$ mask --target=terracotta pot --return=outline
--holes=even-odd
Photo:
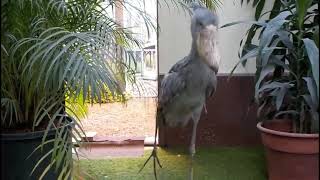
[[[272,120],[263,123],[261,122],[257,123],[257,127],[261,132],[262,141],[265,146],[266,152],[266,156],[268,167],[268,172],[269,180],[319,180],[319,134],[306,134],[294,133],[290,132],[292,128],[292,124],[290,120]]]

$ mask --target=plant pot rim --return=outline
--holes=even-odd
[[[317,133],[312,134],[302,133],[294,133],[279,131],[274,130],[265,128],[264,126],[263,128],[263,122],[258,122],[257,127],[259,130],[263,132],[268,134],[272,134],[282,136],[288,137],[303,138],[319,138],[319,134]]]
[[[8,133],[0,133],[1,141],[12,140],[30,139],[42,138],[46,130],[41,130],[43,131],[26,132]],[[59,129],[65,127],[73,127],[75,123],[73,119],[68,117],[67,116],[67,120],[70,122],[58,128]],[[47,134],[48,136],[56,134],[56,129],[50,129]]]

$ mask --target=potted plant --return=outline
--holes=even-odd
[[[261,133],[263,143],[266,149],[266,157],[268,165],[268,175],[270,180],[301,180],[315,180],[319,178],[319,165],[318,161],[319,153],[319,116],[318,112],[319,98],[319,27],[318,21],[319,17],[317,1],[307,0],[297,0],[293,1],[275,1],[273,8],[270,14],[270,18],[266,20],[253,21],[253,26],[248,30],[247,39],[243,39],[241,43],[244,42],[240,59],[232,71],[231,74],[239,64],[244,63],[248,60],[255,60],[256,65],[255,93],[254,98],[258,108],[257,113],[260,121],[257,126]],[[264,1],[254,1],[257,5],[256,14],[259,20],[260,16]],[[258,44],[252,43],[253,36],[258,33],[260,29]],[[243,22],[236,22],[222,26],[225,27]]]
[[[85,114],[84,102],[88,100],[92,102],[100,102],[104,99],[115,94],[124,96],[120,87],[122,82],[119,78],[119,74],[128,74],[123,71],[129,70],[122,62],[125,57],[135,58],[123,50],[141,46],[141,42],[134,38],[131,31],[120,26],[108,14],[107,7],[115,7],[115,5],[124,5],[116,1],[110,1],[104,2],[100,0],[85,1],[81,0],[66,1],[62,0],[51,1],[35,0],[21,0],[17,1],[3,0],[1,4],[1,135],[1,179],[70,179],[72,175],[72,150],[74,146],[71,139],[77,136],[84,136],[78,119]],[[130,4],[126,4],[137,11],[148,27],[152,28],[150,18],[144,11]],[[117,53],[120,48],[124,54]]]

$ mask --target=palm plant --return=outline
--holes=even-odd
[[[116,94],[123,96],[121,76],[125,75],[134,80],[134,72],[122,62],[126,58],[135,59],[127,50],[134,47],[141,47],[141,42],[134,37],[130,29],[122,27],[114,21],[108,12],[109,8],[119,5],[133,9],[144,21],[147,29],[156,28],[148,14],[140,7],[134,6],[130,1],[122,0],[110,1],[94,0],[20,0],[15,1],[3,0],[1,4],[1,106],[1,131],[9,134],[24,131],[32,132],[45,130],[41,143],[34,152],[43,149],[44,144],[53,143],[53,148],[48,152],[36,164],[32,172],[37,168],[46,157],[51,157],[51,163],[46,167],[39,179],[43,178],[49,169],[63,167],[58,179],[70,177],[72,173],[72,160],[71,152],[74,147],[70,139],[83,135],[79,122],[80,117],[85,115],[83,104],[87,101],[101,103],[101,100]],[[47,140],[49,130],[55,130],[55,138]],[[202,0],[209,6],[213,6],[216,0]],[[190,0],[176,1],[176,5],[181,5],[189,2]],[[67,128],[70,120],[75,124],[75,128]]]
[[[81,131],[78,123],[79,115],[86,113],[81,108],[86,100],[101,102],[104,97],[115,94],[123,95],[121,87],[122,82],[117,75],[124,72],[119,70],[119,66],[124,66],[120,60],[131,55],[125,53],[120,56],[116,53],[118,49],[123,49],[141,45],[139,41],[133,37],[129,29],[119,26],[108,14],[107,10],[108,6],[115,6],[115,2],[111,1],[106,4],[99,0],[93,1],[80,0],[76,1],[69,1],[57,0],[53,1],[33,0],[20,0],[18,1],[2,1],[1,46],[1,78],[2,82],[1,89],[1,130],[6,133],[15,133],[21,130],[34,131],[46,130],[42,139],[43,143],[36,150],[42,149],[42,145],[48,143],[47,136],[50,129],[56,129],[56,135],[54,140],[50,140],[55,146],[46,156],[52,155],[50,164],[41,177],[43,177],[47,170],[55,163],[56,167],[64,165],[60,178],[71,175],[72,157],[67,155],[71,153],[72,146],[70,137],[81,136]],[[149,16],[140,10],[141,15],[148,26],[152,25]],[[73,131],[65,125],[71,117],[76,126]],[[42,163],[40,159],[33,170]],[[70,131],[71,136],[66,135],[65,131]],[[78,102],[80,97],[82,101]]]
[[[246,61],[250,59],[256,61],[256,70],[255,99],[258,106],[258,116],[263,120],[286,116],[293,120],[293,132],[304,133],[314,133],[319,132],[319,116],[317,111],[319,102],[319,49],[319,26],[318,22],[319,16],[317,4],[317,0],[309,0],[275,1],[272,10],[260,15],[265,2],[264,0],[252,2],[256,6],[256,17],[257,21],[249,22],[253,24],[249,30],[246,36],[240,43],[242,47],[240,60],[232,70],[231,75],[239,63],[245,65]],[[257,33],[259,36],[258,44],[253,43],[253,39]],[[263,16],[270,12],[268,20],[258,20]],[[236,22],[222,26],[225,27],[243,22]]]

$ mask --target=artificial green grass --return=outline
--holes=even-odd
[[[234,147],[232,148],[198,148],[193,166],[194,180],[266,180],[266,170],[263,148],[244,148]],[[80,165],[81,171],[85,170],[91,177],[88,176],[83,179],[110,180],[153,180],[153,161],[149,161],[145,168],[141,173],[137,173],[151,153],[151,150],[146,150],[144,157],[134,158],[115,158],[104,160],[80,160]],[[159,156],[163,169],[158,168],[157,171],[159,180],[186,180],[190,171],[190,159],[188,154],[184,149],[178,148],[180,149],[159,149]]]

